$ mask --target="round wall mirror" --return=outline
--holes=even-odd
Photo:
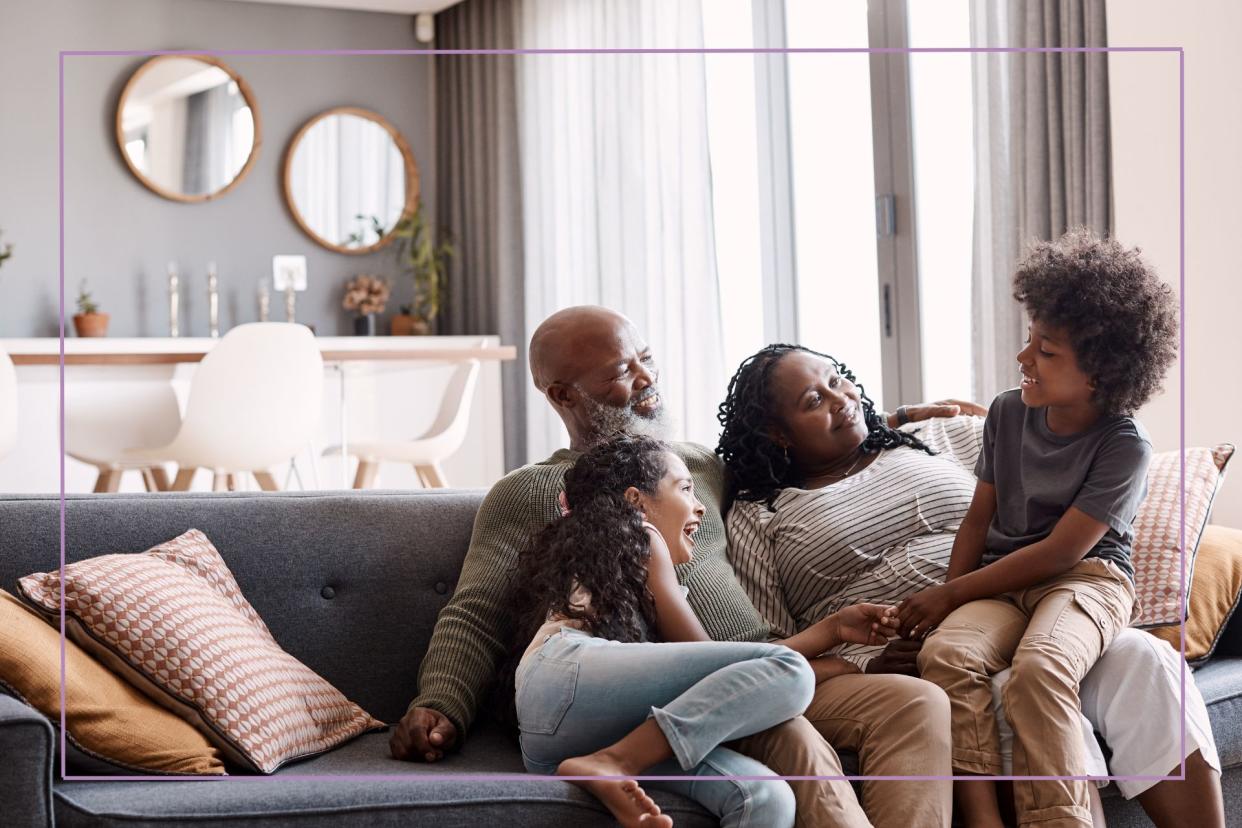
[[[286,201],[296,222],[313,240],[334,251],[355,254],[368,253],[388,245],[395,238],[389,233],[401,220],[413,214],[418,196],[419,178],[414,158],[404,138],[384,117],[356,107],[338,107],[319,114],[306,123],[292,139],[285,157],[284,182]]]
[[[247,83],[229,67],[210,56],[163,55],[155,57],[140,66],[123,89],[117,109],[116,132],[123,159],[137,178],[151,190],[169,199],[184,202],[196,202],[218,197],[238,184],[254,164],[261,141],[260,120],[254,97]]]

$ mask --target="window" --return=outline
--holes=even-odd
[[[875,190],[869,54],[863,53],[805,53],[788,55],[788,98],[794,222],[798,339],[801,344],[836,357],[852,369],[877,405],[883,406],[883,376],[875,219]],[[867,43],[868,17],[866,0],[826,3],[815,0],[787,0],[785,41],[789,48],[850,46]]]
[[[706,57],[709,130],[716,248],[729,367],[770,341],[794,341],[836,356],[854,370],[879,406],[971,394],[971,277],[973,213],[973,123],[970,54],[948,53],[873,55],[864,53],[710,54]],[[823,0],[702,0],[706,48],[965,46],[970,43],[969,1]]]
[[[722,319],[725,338],[724,365],[731,375],[742,360],[765,345],[760,253],[758,177],[757,121],[754,58],[751,54],[706,54],[707,110],[715,244]],[[704,43],[706,48],[752,48],[754,44],[750,0],[707,0],[703,3]]]
[[[910,107],[913,140],[915,209],[916,215],[923,395],[926,399],[967,398],[972,390],[971,328],[972,322],[972,242],[974,189],[972,75],[971,53],[921,53],[909,55]],[[915,2],[909,4],[909,43],[913,46],[958,46],[970,43],[970,18],[967,0],[943,0],[934,4]]]

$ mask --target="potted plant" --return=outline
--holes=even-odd
[[[342,306],[347,310],[354,311],[357,315],[354,320],[355,334],[373,336],[376,332],[376,315],[382,313],[390,295],[390,288],[386,280],[380,277],[365,274],[357,276],[347,283]]]
[[[73,318],[74,327],[79,337],[101,337],[106,336],[109,319],[109,314],[99,312],[99,307],[86,288],[86,279],[80,285],[78,296],[76,301],[78,312]]]
[[[442,238],[438,243],[426,220],[420,205],[412,214],[398,222],[389,233],[395,237],[394,247],[399,267],[411,277],[414,289],[412,302],[400,306],[399,313],[391,320],[391,334],[396,335],[423,335],[429,333],[431,323],[442,309],[446,295],[449,260],[457,253],[450,239]]]

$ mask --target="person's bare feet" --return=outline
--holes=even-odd
[[[672,828],[673,822],[669,815],[662,814],[659,807],[634,779],[592,779],[588,780],[568,780],[592,794],[606,806],[623,828]],[[557,775],[582,777],[625,776],[628,772],[618,764],[597,753],[565,760],[558,766]]]

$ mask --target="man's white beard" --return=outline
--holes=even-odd
[[[639,414],[630,405],[618,407],[600,403],[579,388],[582,403],[587,412],[591,427],[591,434],[587,441],[589,446],[594,446],[620,434],[632,436],[645,436],[662,440],[667,439],[672,427],[663,403],[650,418]]]

